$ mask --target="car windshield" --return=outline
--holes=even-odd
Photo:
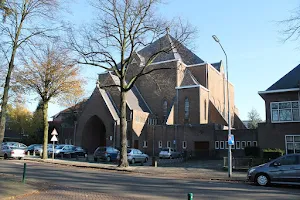
[[[61,149],[65,146],[56,146],[55,149]]]
[[[167,148],[163,148],[162,151],[169,151],[169,149]]]

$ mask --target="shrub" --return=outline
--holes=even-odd
[[[252,146],[248,146],[244,148],[245,156],[258,157],[260,157],[260,149],[261,148]]]
[[[264,149],[263,152],[263,158],[270,159],[275,159],[281,156],[285,153],[285,151],[281,149]]]

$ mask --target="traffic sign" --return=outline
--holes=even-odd
[[[56,136],[57,135],[53,135],[51,139],[52,142],[57,142],[58,140]]]
[[[55,135],[53,136],[57,135],[58,135],[58,134],[55,128],[54,128],[51,134],[51,135]]]
[[[232,134],[228,135],[228,145],[234,145],[235,141],[234,143],[234,136],[235,135]]]

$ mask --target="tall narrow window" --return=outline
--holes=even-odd
[[[185,119],[188,119],[189,117],[189,107],[190,107],[189,103],[189,99],[187,98],[185,98]]]
[[[168,113],[168,104],[167,100],[164,100],[163,105],[163,111],[164,119],[165,121]]]
[[[207,117],[207,103],[205,99],[204,104],[204,118],[206,121]]]

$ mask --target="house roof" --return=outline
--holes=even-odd
[[[280,79],[267,89],[266,91],[279,90],[295,88],[299,88],[300,78],[300,64],[297,66]]]
[[[50,118],[55,118],[59,116],[61,114],[69,113],[73,111],[75,111],[82,110],[86,103],[88,99],[85,99],[75,105],[65,109],[62,111],[61,111]]]
[[[145,58],[145,62],[146,61],[150,58],[150,56],[166,47],[170,48],[172,44],[176,48],[174,48],[170,51],[166,53],[162,53],[158,56],[157,56],[153,62],[153,63],[177,59],[183,61],[186,65],[190,65],[197,64],[205,62],[190,50],[173,37],[167,34],[147,46],[139,51],[138,52],[139,55]]]

